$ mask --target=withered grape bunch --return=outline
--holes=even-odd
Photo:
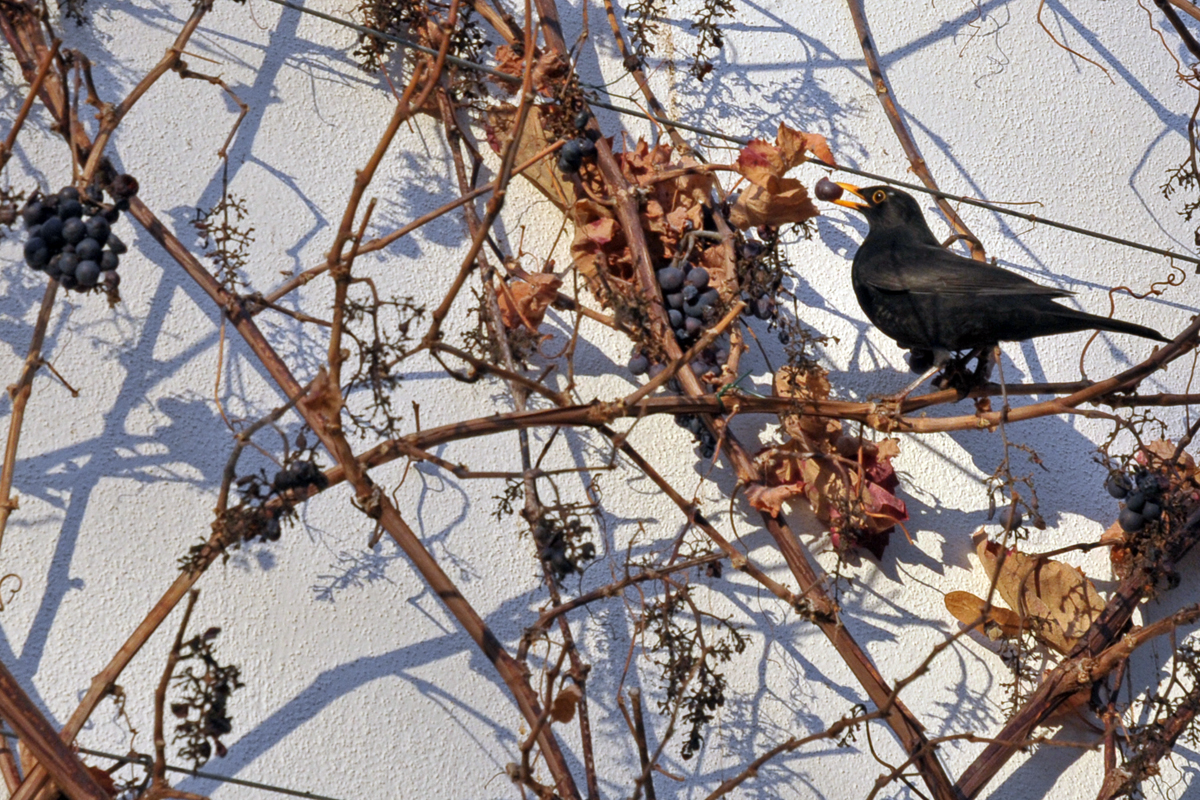
[[[129,249],[112,231],[112,225],[119,220],[121,211],[128,208],[128,200],[137,192],[137,180],[124,174],[113,181],[110,190],[116,200],[112,205],[104,204],[101,192],[93,186],[85,194],[69,184],[54,195],[35,193],[20,211],[27,233],[24,251],[25,262],[35,271],[43,272],[67,289],[82,292],[101,286],[111,294],[119,287],[120,277],[117,272],[121,256]]]

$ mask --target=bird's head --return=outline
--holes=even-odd
[[[844,196],[831,202],[856,210],[866,217],[872,231],[907,228],[918,234],[919,238],[937,241],[925,220],[919,204],[911,195],[888,186],[878,186],[862,188],[846,183],[837,183],[840,188],[864,201],[858,202]]]

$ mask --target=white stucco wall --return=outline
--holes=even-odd
[[[61,725],[90,681],[177,573],[176,559],[208,532],[216,489],[232,442],[213,395],[231,418],[255,419],[281,400],[230,330],[219,371],[220,323],[210,303],[149,236],[125,217],[117,230],[133,249],[122,266],[124,303],[112,310],[97,295],[60,297],[46,353],[80,398],[42,372],[29,405],[14,486],[22,501],[4,537],[0,571],[20,574],[25,586],[0,613],[0,655],[48,715]],[[348,800],[361,797],[514,797],[503,766],[517,757],[519,717],[492,670],[392,544],[366,550],[370,526],[340,486],[312,502],[280,542],[241,550],[203,577],[194,626],[222,625],[220,653],[240,666],[248,688],[234,696],[230,755],[207,769]],[[1042,16],[1055,35],[1107,68],[1112,78],[1057,46],[1035,22],[1036,2],[869,3],[868,13],[897,100],[942,188],[995,201],[1029,203],[1036,214],[1187,253],[1193,230],[1158,189],[1186,153],[1186,122],[1196,99],[1136,4],[1048,4]],[[393,107],[387,87],[351,62],[354,33],[259,0],[242,7],[220,1],[188,47],[191,68],[220,75],[251,108],[230,152],[229,190],[245,198],[256,233],[247,279],[260,291],[324,259],[357,168],[365,163]],[[847,10],[839,3],[740,3],[716,72],[702,85],[662,67],[651,74],[655,87],[684,121],[738,135],[772,137],[779,122],[828,135],[838,160],[905,180],[907,164],[875,97]],[[904,437],[900,459],[913,543],[896,534],[881,563],[865,557],[839,586],[848,626],[890,680],[902,677],[956,626],[941,604],[945,590],[985,590],[968,537],[987,517],[986,477],[1002,458],[996,433]],[[734,577],[715,584],[713,610],[737,615],[751,643],[727,668],[731,697],[702,754],[687,763],[669,746],[664,765],[689,781],[658,780],[660,797],[698,797],[777,741],[828,726],[862,698],[826,639],[769,595]],[[399,508],[504,642],[514,644],[544,598],[518,518],[493,518],[499,483],[466,482],[417,466],[396,493]],[[141,179],[141,197],[187,244],[194,210],[220,198],[222,167],[216,156],[236,113],[214,86],[167,76],[134,108],[110,147],[117,164]],[[833,339],[823,351],[837,397],[862,398],[899,389],[908,379],[899,349],[867,325],[849,287],[849,259],[866,229],[861,219],[836,209],[818,221],[816,238],[789,242],[800,319]],[[1166,259],[965,207],[961,215],[1003,265],[1078,293],[1079,307],[1105,314],[1108,286],[1144,288],[1168,274]],[[1059,416],[1010,427],[1010,440],[1037,448],[1047,472],[1015,456],[1014,471],[1034,473],[1048,530],[1032,534],[1031,551],[1097,537],[1116,515],[1092,456],[1104,424]],[[161,56],[191,9],[188,2],[91,3],[92,24],[63,26],[66,44],[89,54],[106,99],[122,96]],[[987,645],[964,638],[903,696],[932,735],[999,730],[1007,671]],[[593,665],[593,716],[604,797],[627,796],[637,756],[612,698],[629,648],[630,622],[618,602],[594,608],[581,647]],[[439,125],[423,118],[404,128],[372,187],[379,231],[401,225],[455,196]],[[679,512],[628,468],[599,475],[608,514],[598,534],[604,554],[581,585],[601,585],[641,524],[640,548],[661,549],[680,531]],[[864,798],[881,770],[860,736],[853,750],[812,747],[781,761],[739,791],[754,797]],[[465,252],[461,217],[449,214],[388,251],[359,261],[381,285],[433,305]],[[1015,759],[991,788],[995,798],[1095,796],[1099,755],[1049,747]],[[631,441],[680,489],[695,492],[727,533],[732,475],[722,466],[705,483],[685,433],[663,418],[640,423]],[[18,244],[0,241],[0,377],[19,374],[45,281],[21,266]],[[429,360],[409,369],[394,406],[420,402],[423,428],[507,408],[498,385],[449,383]],[[68,155],[37,108],[3,180],[18,188],[56,189],[69,179]],[[150,750],[152,696],[179,614],[174,615],[121,678],[140,751]],[[1083,334],[1005,348],[1007,380],[1075,380]],[[582,400],[625,395],[627,344],[584,323],[591,344],[579,353]],[[504,216],[510,242],[546,254],[561,218],[529,187],[516,184]],[[1117,299],[1118,316],[1177,333],[1198,306],[1192,279],[1158,300]],[[313,376],[324,344],[288,318],[264,313],[261,324],[302,381]],[[515,434],[446,447],[438,454],[478,469],[517,470]],[[600,5],[579,68],[593,82],[622,78]],[[1109,336],[1092,347],[1086,370],[1094,378],[1149,355],[1148,342]],[[78,739],[81,745],[122,753],[130,742],[107,705]],[[767,536],[736,510],[737,533],[779,581],[789,579]],[[1194,753],[1184,744],[1156,790],[1179,796],[1192,776]],[[258,791],[186,778],[180,787],[224,799],[260,796]],[[23,95],[10,54],[5,54],[4,132]],[[299,308],[323,316],[332,294],[321,280],[302,290]],[[959,774],[981,746],[951,743],[941,750],[950,774]],[[691,49],[686,20],[664,30],[659,53]],[[599,111],[604,131],[648,135],[646,123]],[[1181,362],[1143,386],[1183,391],[1189,364]],[[1105,553],[1076,558],[1103,590],[1111,587]],[[581,28],[580,4],[562,3],[568,43]],[[558,465],[583,457],[583,437],[567,436]],[[818,523],[796,512],[796,527],[820,551]],[[889,734],[874,731],[881,757],[902,761]],[[1066,741],[1094,740],[1095,732],[1073,725],[1057,735]],[[394,488],[404,465],[383,467],[376,480]],[[630,675],[625,683],[657,692],[654,675]],[[1169,602],[1195,602],[1197,591],[1186,581]],[[761,360],[751,360],[759,390],[771,385]],[[1182,432],[1182,412],[1166,411],[1170,434]],[[570,320],[551,313],[559,344]],[[610,91],[633,95],[633,81],[623,77]],[[805,166],[794,173],[811,184],[821,173]],[[319,5],[345,17],[349,2]]]

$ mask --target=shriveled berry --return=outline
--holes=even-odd
[[[761,320],[770,320],[775,314],[776,310],[774,302],[770,298],[764,297],[760,297],[754,301],[753,310],[754,316]]]
[[[115,197],[124,199],[136,195],[139,189],[138,181],[131,175],[127,174],[120,174],[112,182],[109,188],[110,193]]]
[[[1145,519],[1143,515],[1126,507],[1122,509],[1119,515],[1118,521],[1122,530],[1128,533],[1133,533],[1142,530],[1145,524]]]
[[[703,330],[703,325],[700,320],[694,317],[687,317],[684,322],[684,328],[689,337],[698,337]]]
[[[109,250],[105,250],[101,253],[100,264],[103,271],[115,271],[119,265],[119,256]]]
[[[101,279],[106,289],[110,291],[116,290],[119,287],[121,279],[119,273],[109,270],[101,272]]]
[[[700,290],[695,286],[691,284],[685,284],[682,290],[682,295],[685,302],[692,302],[700,295]]]
[[[122,255],[128,251],[128,247],[114,234],[110,234],[107,243],[109,249],[118,255]]]
[[[1017,509],[1010,507],[1003,509],[998,520],[1005,530],[1014,530],[1021,527],[1023,523],[1023,514]]]
[[[649,359],[643,354],[639,353],[630,358],[629,365],[629,369],[632,374],[638,376],[645,374],[648,370],[650,365]]]
[[[826,177],[822,177],[816,184],[814,194],[820,200],[830,202],[840,199],[843,194],[843,188]]]
[[[672,328],[680,328],[684,323],[684,316],[682,312],[676,309],[670,309],[668,312],[669,321]]]
[[[684,283],[684,276],[683,271],[675,267],[666,267],[657,271],[657,279],[664,292],[670,293],[680,290]]]
[[[682,309],[685,302],[683,294],[679,292],[667,294],[665,299],[669,308],[674,309]]]

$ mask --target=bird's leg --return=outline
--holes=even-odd
[[[988,382],[993,366],[999,361],[1000,355],[997,343],[973,351],[978,359],[974,375],[974,386],[982,386]]]
[[[932,364],[913,382],[900,393],[886,398],[887,402],[894,403],[898,406],[910,394],[949,363],[952,357],[950,352],[942,349],[937,349],[932,352]],[[914,363],[919,363],[915,351],[914,353]]]

